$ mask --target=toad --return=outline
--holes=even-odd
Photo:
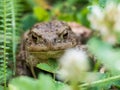
[[[78,46],[79,43],[80,45],[80,40],[78,39],[78,35],[77,35],[72,31],[71,27],[67,23],[63,21],[53,20],[54,21],[38,23],[34,25],[31,29],[24,33],[20,47],[20,51],[17,57],[17,72],[16,70],[17,75],[28,75],[28,73],[29,73],[27,69],[29,68],[31,71],[33,76],[36,77],[35,73],[34,72],[34,67],[39,63],[45,62],[46,63],[50,58],[55,59],[59,58],[64,52],[64,50]]]

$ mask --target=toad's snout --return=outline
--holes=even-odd
[[[55,39],[50,40],[46,39],[48,40],[45,40],[45,43],[47,47],[52,48],[53,48],[55,41]]]
[[[58,36],[49,36],[45,38],[44,39],[45,43],[48,48],[52,49],[53,48],[55,43],[56,43],[57,37]]]

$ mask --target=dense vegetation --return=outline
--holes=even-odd
[[[0,90],[57,90],[111,90],[119,90],[120,88],[120,61],[119,62],[120,56],[120,19],[119,21],[120,15],[120,7],[119,0],[0,0]],[[49,64],[41,63],[37,65],[38,68],[46,71],[53,74],[53,76],[46,74],[40,73],[37,79],[32,78],[27,76],[15,77],[16,65],[16,56],[19,51],[17,51],[19,47],[21,37],[23,33],[34,25],[35,23],[40,22],[54,20],[52,19],[56,19],[68,22],[76,22],[92,30],[93,34],[86,44],[88,47],[88,52],[91,57],[89,59],[84,52],[80,51],[77,52],[73,50],[68,51],[71,55],[72,58],[76,58],[78,54],[81,58],[78,57],[79,61],[76,59],[72,65],[66,56],[65,57],[67,65],[61,61],[62,62],[54,62],[50,60]],[[60,74],[63,81],[55,80],[54,75],[56,73]],[[94,60],[94,65],[88,65],[87,60],[90,59]],[[58,70],[58,66],[60,64],[64,67],[60,70]],[[64,65],[68,66],[66,69]],[[88,71],[88,68],[92,68]],[[76,63],[81,63],[79,65]],[[67,56],[67,51],[66,54]],[[77,67],[77,72],[76,70]]]

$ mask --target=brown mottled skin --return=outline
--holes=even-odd
[[[66,23],[62,21],[54,20],[53,21],[47,22],[39,23],[35,25],[29,30],[25,33],[22,39],[21,47],[20,48],[20,52],[17,57],[17,69],[16,74],[19,75],[28,75],[29,71],[28,73],[27,66],[30,69],[34,77],[35,77],[34,71],[33,68],[34,67],[39,63],[42,62],[48,62],[46,61],[50,58],[56,59],[60,57],[63,53],[65,49],[71,48],[77,46],[79,42],[77,40],[76,34],[72,31],[71,27]]]

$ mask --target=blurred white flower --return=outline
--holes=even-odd
[[[103,15],[104,15],[102,12],[101,8],[97,6],[93,6],[91,9],[91,14],[88,15],[88,19],[92,22],[91,26],[92,28],[97,30],[98,26],[99,28],[99,22],[100,24],[104,17]]]
[[[89,20],[91,24],[91,28],[95,29],[93,30],[98,30],[100,32],[102,39],[110,43],[110,44],[114,44],[117,43],[117,36],[119,32],[120,34],[120,4],[116,4],[113,2],[109,2],[111,3],[107,3],[105,7],[104,9],[103,7],[103,9],[98,6],[94,6],[91,10],[91,12],[88,16],[88,20]],[[106,38],[107,35],[107,40]]]
[[[74,48],[72,49],[70,49],[66,50],[65,54],[59,59],[60,69],[58,72],[58,78],[62,79],[63,80],[75,81],[79,81],[84,78],[85,74],[88,70],[89,68],[89,64],[87,55],[85,51]]]
[[[112,35],[108,35],[107,37],[106,35],[105,41],[109,42],[108,43],[113,45],[117,42],[116,39],[115,34],[114,36]]]

